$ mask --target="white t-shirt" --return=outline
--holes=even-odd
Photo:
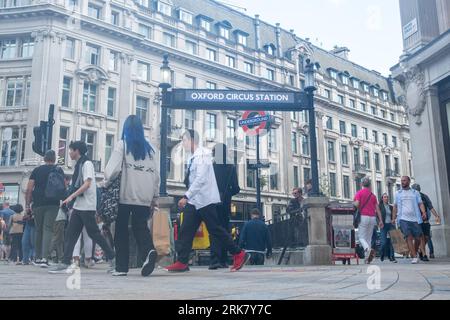
[[[95,172],[93,164],[91,161],[87,161],[83,164],[82,171],[82,178],[83,184],[86,180],[91,179],[91,185],[82,195],[77,197],[74,204],[73,208],[80,211],[96,211],[97,204],[96,185],[95,176]]]
[[[403,190],[403,194],[401,199],[402,213],[401,220],[403,220],[413,222],[417,222],[417,217],[415,209],[416,203],[416,196],[413,190],[409,189],[411,190]]]

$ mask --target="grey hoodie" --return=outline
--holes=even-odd
[[[160,175],[157,169],[157,162],[154,153],[151,159],[148,155],[144,160],[135,160],[131,153],[124,155],[125,150],[124,145],[124,140],[117,141],[116,147],[105,169],[105,185],[107,186],[109,182],[115,179],[119,173],[123,170],[122,174],[120,192],[120,203],[123,204],[143,206],[150,206],[152,202],[158,198],[159,194]]]

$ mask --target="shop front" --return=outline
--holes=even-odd
[[[0,204],[2,204],[5,202],[9,202],[11,205],[19,203],[19,198],[20,188],[19,184],[4,184],[0,182]]]

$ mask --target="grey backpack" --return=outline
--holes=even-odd
[[[58,166],[54,166],[50,172],[48,178],[44,193],[45,198],[55,200],[64,200],[66,193],[66,189],[64,179],[64,172]]]

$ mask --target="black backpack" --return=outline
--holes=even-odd
[[[66,190],[64,178],[64,172],[58,166],[54,166],[51,170],[49,174],[47,182],[44,193],[45,198],[55,200],[63,200],[66,195]]]

